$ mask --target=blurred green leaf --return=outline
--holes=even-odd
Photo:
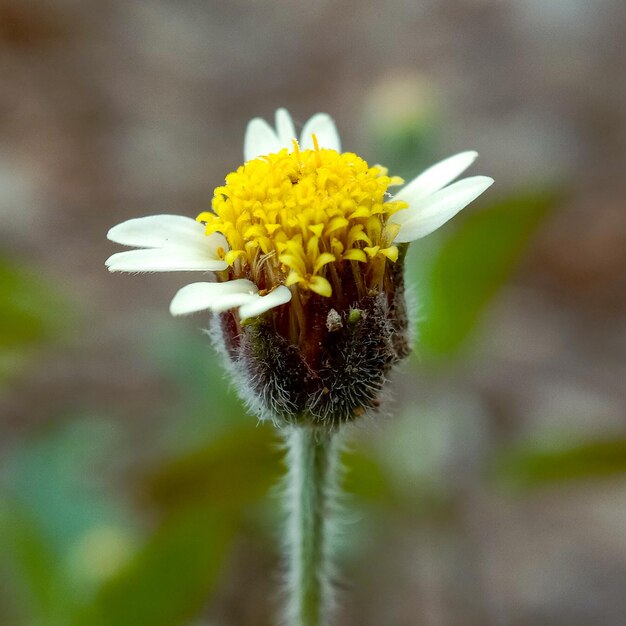
[[[66,307],[59,295],[46,281],[34,273],[3,257],[0,257],[0,349],[4,349],[35,344],[51,338],[57,331],[63,319]]]
[[[281,473],[280,464],[281,455],[278,442],[272,428],[264,425],[254,427],[250,425],[227,432],[200,449],[181,455],[161,466],[144,481],[145,496],[150,503],[165,511],[194,502],[209,502],[214,506],[237,506],[263,496]]]
[[[352,449],[342,454],[342,461],[344,474],[343,481],[346,492],[356,496],[364,501],[384,504],[393,501],[394,488],[389,478],[378,461],[372,454]]]
[[[61,554],[71,550],[78,538],[95,527],[108,524],[126,526],[129,522],[129,516],[122,503],[107,493],[107,478],[103,473],[103,468],[110,467],[111,455],[120,448],[115,422],[97,417],[76,415],[52,425],[23,442],[6,457],[5,464],[7,470],[3,486],[28,514],[37,520],[38,527],[57,552]]]
[[[423,119],[406,120],[402,123],[385,126],[374,135],[376,161],[384,164],[393,174],[404,178],[408,181],[418,172],[431,164],[431,157],[436,145],[436,125],[429,114]]]
[[[513,450],[501,456],[494,464],[492,472],[499,482],[523,488],[527,488],[565,481],[607,477],[626,474],[626,439],[598,440],[586,442],[571,446],[548,450],[534,447],[526,447]]]
[[[486,209],[465,215],[454,230],[445,230],[440,234],[439,243],[430,259],[421,259],[422,267],[417,283],[420,300],[420,322],[419,326],[420,348],[426,356],[450,356],[458,350],[475,326],[482,311],[510,275],[539,224],[556,202],[556,195],[547,193],[517,196],[506,199]]]
[[[75,622],[76,626],[176,626],[186,624],[195,617],[208,600],[221,572],[224,561],[230,549],[234,529],[233,520],[222,511],[208,506],[188,507],[168,518],[140,552],[120,573],[104,584],[91,605],[86,608]]]
[[[71,597],[63,571],[59,564],[59,560],[41,531],[32,519],[14,503],[5,500],[0,503],[0,559],[3,572],[14,588],[12,600],[17,603],[19,612],[28,614],[28,623],[49,626],[67,624],[71,608]]]
[[[180,407],[177,411],[177,418],[168,421],[165,427],[165,437],[169,447],[184,450],[197,446],[234,429],[253,426],[255,418],[251,417],[243,407],[208,336],[196,328],[183,325],[165,324],[157,329],[154,335],[150,334],[146,348],[156,354],[155,360],[163,369],[164,376],[175,383],[180,390]]]
[[[388,512],[392,511],[410,517],[436,517],[441,520],[449,518],[452,504],[448,493],[417,480],[407,483],[406,477],[394,473],[377,454],[374,450],[356,450],[352,449],[341,456],[344,469],[343,487],[347,493],[355,497],[363,503]]]

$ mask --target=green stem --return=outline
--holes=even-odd
[[[289,600],[287,612],[287,625],[292,626],[323,626],[332,599],[329,571],[329,537],[332,496],[335,489],[338,448],[335,435],[326,431],[305,426],[290,428],[287,437],[288,452],[287,456],[288,474],[287,504],[288,510],[288,568]]]

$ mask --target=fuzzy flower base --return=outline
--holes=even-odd
[[[362,416],[365,412],[377,409],[381,402],[380,395],[392,367],[410,352],[407,336],[407,321],[403,294],[397,295],[390,303],[384,294],[364,297],[348,309],[340,311],[330,307],[326,299],[318,298],[309,306],[310,320],[306,342],[302,347],[292,344],[265,320],[246,325],[239,332],[227,314],[214,318],[212,335],[225,356],[229,370],[236,381],[235,387],[252,412],[261,418],[271,420],[278,425],[305,423],[333,428]]]

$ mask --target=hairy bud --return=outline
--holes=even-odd
[[[389,265],[380,291],[369,290],[361,293],[351,274],[347,273],[342,283],[342,297],[328,298],[309,293],[299,302],[240,324],[233,312],[225,312],[213,317],[212,334],[225,356],[239,392],[254,413],[279,425],[290,424],[322,425],[332,428],[379,409],[382,391],[392,367],[409,354],[410,347],[403,277],[404,247],[397,263]]]

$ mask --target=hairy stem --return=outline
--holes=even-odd
[[[290,428],[287,437],[288,488],[286,492],[288,515],[288,588],[289,596],[286,617],[288,626],[323,626],[332,600],[329,567],[329,531],[331,527],[332,497],[335,487],[338,451],[337,436],[324,430],[303,426]]]

